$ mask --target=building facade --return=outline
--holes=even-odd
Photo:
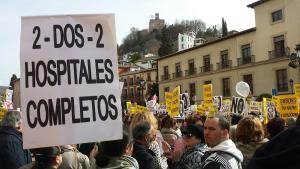
[[[192,101],[198,101],[203,100],[203,96],[202,85],[211,83],[213,86],[213,95],[221,95],[224,97],[238,96],[235,90],[235,84],[240,81],[244,81],[248,83],[250,87],[252,96],[256,96],[266,93],[271,93],[271,89],[277,89],[279,95],[292,92],[289,82],[291,78],[296,83],[300,83],[300,68],[295,69],[288,66],[290,53],[295,53],[294,47],[300,43],[300,13],[296,11],[300,8],[300,1],[296,0],[261,0],[247,6],[255,10],[255,19],[256,27],[245,30],[241,32],[182,51],[169,55],[163,57],[158,59],[159,94],[160,102],[164,102],[164,91],[170,91],[179,85],[182,91],[187,91],[190,95]]]
[[[151,97],[151,88],[154,83],[157,83],[157,73],[156,68],[152,68],[150,69],[142,70],[138,71],[128,72],[118,75],[120,76],[120,81],[124,82],[122,93],[122,99],[123,103],[127,101],[131,101],[136,102],[140,100],[146,100],[150,97]],[[143,81],[143,84],[141,84],[141,81]],[[143,98],[144,95],[144,99]]]
[[[178,51],[184,50],[189,48],[194,47],[195,41],[195,37],[196,37],[194,32],[188,32],[190,33],[180,34],[179,32],[178,37]]]

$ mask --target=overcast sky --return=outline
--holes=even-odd
[[[5,2],[1,2],[0,9],[0,52],[1,63],[0,72],[0,86],[9,85],[10,79],[13,73],[20,77],[20,42],[21,20],[21,16],[49,15],[68,14],[90,14],[115,13],[117,42],[121,44],[123,39],[130,31],[130,27],[137,27],[139,30],[148,28],[149,20],[155,13],[159,13],[161,19],[165,19],[166,24],[171,24],[178,20],[184,20],[201,19],[209,26],[218,24],[221,25],[221,20],[223,16],[227,23],[228,30],[236,30],[241,31],[255,26],[254,13],[253,9],[246,7],[249,4],[258,0],[105,0],[31,0],[8,0]]]

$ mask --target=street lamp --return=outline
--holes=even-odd
[[[295,69],[298,67],[297,64],[300,66],[300,44],[297,44],[295,49],[296,53],[292,53],[290,56],[290,63],[287,65]]]
[[[291,89],[291,94],[294,94],[294,88],[293,90],[294,84],[294,83],[293,79],[291,79],[289,80]]]
[[[146,83],[146,81],[142,79],[140,80],[139,81],[139,86],[141,87],[142,93],[142,99],[144,102],[144,87]]]

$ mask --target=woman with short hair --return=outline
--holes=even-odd
[[[237,126],[236,133],[236,137],[237,141],[236,146],[242,153],[244,157],[244,159],[242,163],[243,166],[246,166],[248,162],[249,162],[257,148],[259,147],[268,141],[265,137],[264,129],[262,124],[258,118],[253,116],[247,116],[242,119],[239,122]]]

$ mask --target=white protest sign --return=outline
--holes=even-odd
[[[231,113],[231,101],[229,100],[223,100],[222,103],[220,111],[221,115],[222,113],[225,117],[229,117]]]
[[[116,43],[114,14],[106,14],[104,15],[73,15],[51,16],[22,17],[21,44],[20,60],[21,68],[21,106],[23,121],[23,132],[24,148],[31,148],[99,141],[122,139],[122,117],[120,96],[121,92],[121,85],[119,84]]]
[[[219,112],[221,111],[222,105],[222,96],[213,96],[213,102],[216,107],[217,107]]]
[[[232,113],[240,114],[244,114],[246,110],[246,99],[241,97],[234,97],[233,95],[232,99],[231,110]]]
[[[6,100],[6,101],[11,102],[12,102],[13,92],[13,90],[7,89],[6,90],[6,98],[5,96]]]
[[[266,104],[267,116],[268,114],[268,119],[272,119],[275,118],[276,114],[276,110],[275,103],[272,101],[267,100]]]
[[[180,108],[181,112],[182,113],[186,111],[188,111],[190,105],[189,101],[189,97],[188,93],[184,93],[180,94],[180,104],[181,110]]]

